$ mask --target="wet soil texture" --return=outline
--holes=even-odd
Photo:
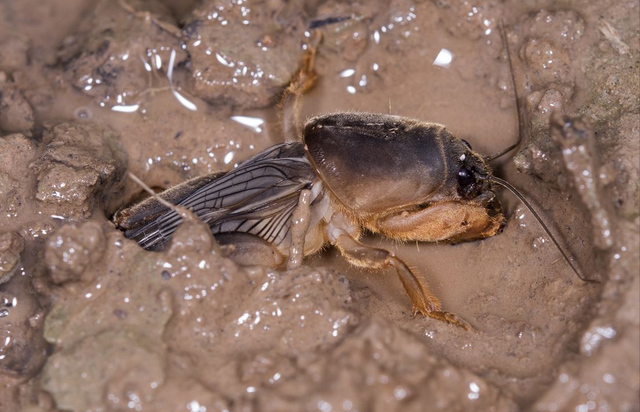
[[[0,411],[74,411],[268,411],[578,411],[640,411],[640,72],[640,4],[632,0],[594,2],[374,0],[364,2],[253,0],[49,0],[3,0],[0,4]],[[318,26],[323,38],[316,57],[317,85],[303,97],[301,118],[341,111],[391,113],[441,124],[485,155],[496,153],[523,136],[519,148],[493,162],[496,175],[516,185],[542,215],[590,283],[577,278],[530,212],[506,192],[498,192],[507,218],[503,232],[488,239],[455,245],[393,242],[371,235],[362,242],[392,250],[427,280],[447,310],[470,322],[472,331],[411,314],[411,304],[393,271],[365,271],[352,267],[331,247],[305,259],[300,269],[288,270],[235,263],[202,222],[188,216],[165,251],[149,253],[125,237],[111,222],[114,212],[147,196],[126,174],[132,172],[157,191],[198,176],[230,170],[251,156],[283,140],[277,104],[312,37],[311,26]]]

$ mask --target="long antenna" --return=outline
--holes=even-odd
[[[516,82],[514,74],[512,62],[509,45],[504,28],[503,22],[501,19],[499,26],[500,31],[503,44],[506,47],[507,57],[509,65],[513,89],[515,97],[518,121],[518,138],[515,143],[503,150],[495,154],[487,156],[484,159],[487,163],[505,154],[518,147],[522,140],[522,131],[523,129],[522,124],[523,120],[522,119],[519,100],[517,90]]]
[[[600,283],[598,280],[585,278],[569,258],[567,254],[560,245],[549,229],[535,210],[519,191],[506,181],[491,175],[484,177],[490,182],[495,183],[507,189],[519,199],[535,217],[546,233],[551,239],[566,261],[578,278],[585,282],[594,283]]]

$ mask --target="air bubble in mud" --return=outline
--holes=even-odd
[[[77,119],[84,120],[90,119],[92,117],[92,113],[91,110],[85,107],[82,107],[75,110],[74,115]]]

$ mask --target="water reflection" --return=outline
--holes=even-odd
[[[370,29],[366,26],[357,26],[358,22],[367,18],[363,16],[352,16],[348,23],[341,27],[339,31],[350,29],[349,35],[351,42],[346,46],[346,33],[336,40],[336,45],[343,48],[343,52],[347,61],[358,61],[357,57],[364,53],[364,49],[359,46],[357,39],[368,37],[370,43],[382,49],[384,53],[388,51],[399,51],[406,39],[421,30],[417,21],[416,6],[410,6],[406,9],[393,11],[388,17],[387,21]],[[363,92],[370,92],[376,85],[376,75],[380,69],[380,64],[374,61],[367,63],[365,68],[357,63],[355,68],[344,68],[338,72],[338,78],[350,79],[344,87],[347,93],[352,95]]]
[[[137,94],[136,99],[133,103],[128,104],[124,101],[127,96],[126,92],[117,95],[115,100],[117,104],[110,106],[110,110],[121,113],[134,113],[139,111],[143,103],[142,98],[144,95],[164,91],[170,91],[179,103],[188,110],[197,111],[198,109],[197,105],[183,94],[174,84],[173,79],[173,70],[175,65],[176,55],[175,49],[171,49],[168,63],[166,66],[166,76],[169,86],[158,87],[154,87],[151,80],[147,89]],[[152,73],[157,73],[161,71],[164,65],[162,57],[155,49],[150,51],[146,57],[142,55],[139,56],[145,71]],[[112,100],[112,96],[108,96],[98,104],[102,107],[107,107],[108,101]],[[88,90],[92,87],[93,79],[87,79],[88,85],[84,88]],[[121,57],[125,61],[129,56],[127,53]],[[141,113],[145,114],[145,109],[141,109]],[[99,83],[96,79],[95,84]]]
[[[135,112],[140,108],[139,104],[136,104],[132,105],[116,105],[111,107],[111,110],[114,111],[124,113],[131,113]]]
[[[261,126],[265,123],[264,119],[255,117],[243,116],[231,116],[231,120],[235,121],[254,130],[257,133],[261,133],[263,129]]]
[[[172,92],[174,96],[183,106],[192,111],[197,111],[197,106],[192,102],[178,92],[174,86],[172,77],[173,75],[173,68],[175,63],[176,55],[175,50],[171,50],[169,62],[169,66],[167,70],[167,78],[169,82]]]
[[[215,56],[216,58],[219,63],[227,67],[234,67],[235,65],[233,61],[229,61],[221,54],[217,52],[216,51]]]
[[[454,56],[452,52],[444,48],[443,49],[442,48],[432,64],[441,67],[445,68],[449,68],[453,59]]]
[[[356,71],[355,70],[350,68],[351,69],[346,69],[342,71],[339,75],[340,77],[345,78],[350,77],[354,75]]]

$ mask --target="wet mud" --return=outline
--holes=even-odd
[[[341,2],[101,0],[7,1],[0,2],[0,411],[427,411],[640,411],[640,104],[640,20],[637,2],[396,1]],[[367,271],[352,267],[331,247],[304,259],[301,267],[290,270],[236,263],[212,236],[206,225],[187,214],[166,251],[148,253],[124,236],[111,221],[114,212],[147,196],[125,173],[132,172],[157,191],[207,173],[222,172],[283,139],[277,103],[310,42],[309,26],[319,24],[323,36],[316,59],[317,85],[303,97],[301,118],[344,110],[389,113],[440,123],[484,154],[497,153],[517,139],[519,129],[524,140],[515,151],[493,162],[496,174],[515,185],[541,213],[588,282],[580,280],[528,210],[506,192],[498,193],[508,220],[502,233],[488,239],[455,245],[393,242],[367,234],[363,242],[392,250],[427,281],[445,308],[471,323],[471,332],[433,319],[412,316],[409,299],[393,271]],[[504,23],[508,54],[498,25]]]

